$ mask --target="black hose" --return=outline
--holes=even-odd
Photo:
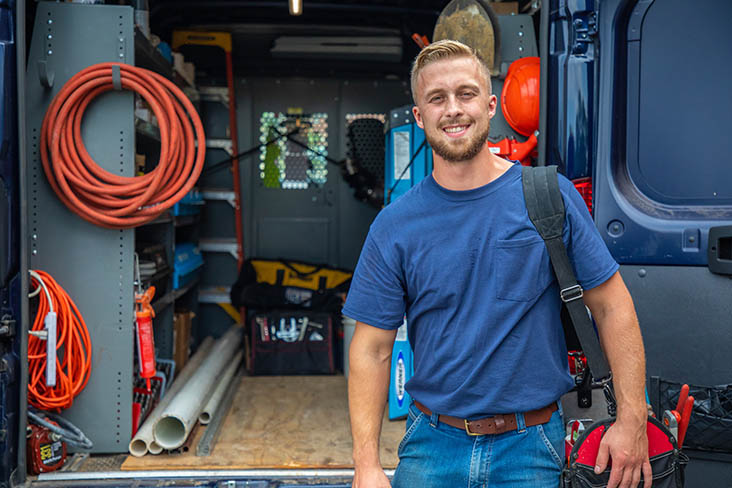
[[[29,405],[28,416],[32,422],[36,424],[47,428],[60,436],[61,440],[74,447],[89,450],[93,448],[93,443],[85,436],[83,432],[67,420],[58,415],[51,413],[33,409]],[[58,426],[41,417],[41,414],[59,424]]]

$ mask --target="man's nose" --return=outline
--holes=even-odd
[[[451,95],[447,97],[446,104],[446,109],[445,116],[452,118],[458,116],[462,114],[462,105],[458,99],[455,95]]]

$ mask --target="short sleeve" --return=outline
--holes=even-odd
[[[586,204],[572,183],[564,177],[560,175],[560,186],[564,196],[566,212],[565,231],[564,238],[570,260],[573,265],[578,282],[584,289],[591,289],[607,281],[619,268],[600,235],[587,208]]]
[[[359,259],[349,290],[346,302],[341,313],[346,316],[369,325],[384,329],[396,329],[402,324],[405,311],[405,289],[403,275],[395,251],[386,243],[387,239],[378,239],[378,234],[372,226],[362,250]]]

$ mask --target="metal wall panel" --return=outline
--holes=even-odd
[[[40,162],[40,128],[47,106],[66,81],[77,72],[95,63],[114,61],[134,63],[134,47],[132,9],[128,7],[98,6],[63,3],[41,2],[38,7],[27,69],[27,144],[29,159],[28,197],[31,268],[49,272],[69,294],[85,319],[92,340],[92,369],[89,383],[69,409],[63,412],[65,417],[84,431],[94,444],[93,452],[125,452],[131,435],[131,421],[133,338],[133,268],[134,230],[110,230],[95,226],[76,216],[61,203],[48,184]],[[87,150],[103,169],[125,176],[132,176],[135,148],[132,93],[111,93],[97,99],[88,107],[82,126],[82,133]],[[55,78],[51,89],[41,86],[39,75],[39,61],[45,61]]]
[[[621,273],[634,301],[644,339],[647,358],[647,375],[660,376],[666,380],[707,386],[732,383],[732,370],[728,364],[732,355],[732,299],[732,281],[728,277],[712,274],[704,267],[660,266],[636,266],[626,265],[621,267]]]

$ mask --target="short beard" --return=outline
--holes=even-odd
[[[450,147],[448,143],[430,139],[432,138],[425,132],[425,136],[429,144],[436,154],[446,161],[452,163],[456,163],[471,160],[482,150],[486,143],[490,130],[490,123],[487,125],[486,130],[471,141],[469,146],[463,150],[455,150]]]

